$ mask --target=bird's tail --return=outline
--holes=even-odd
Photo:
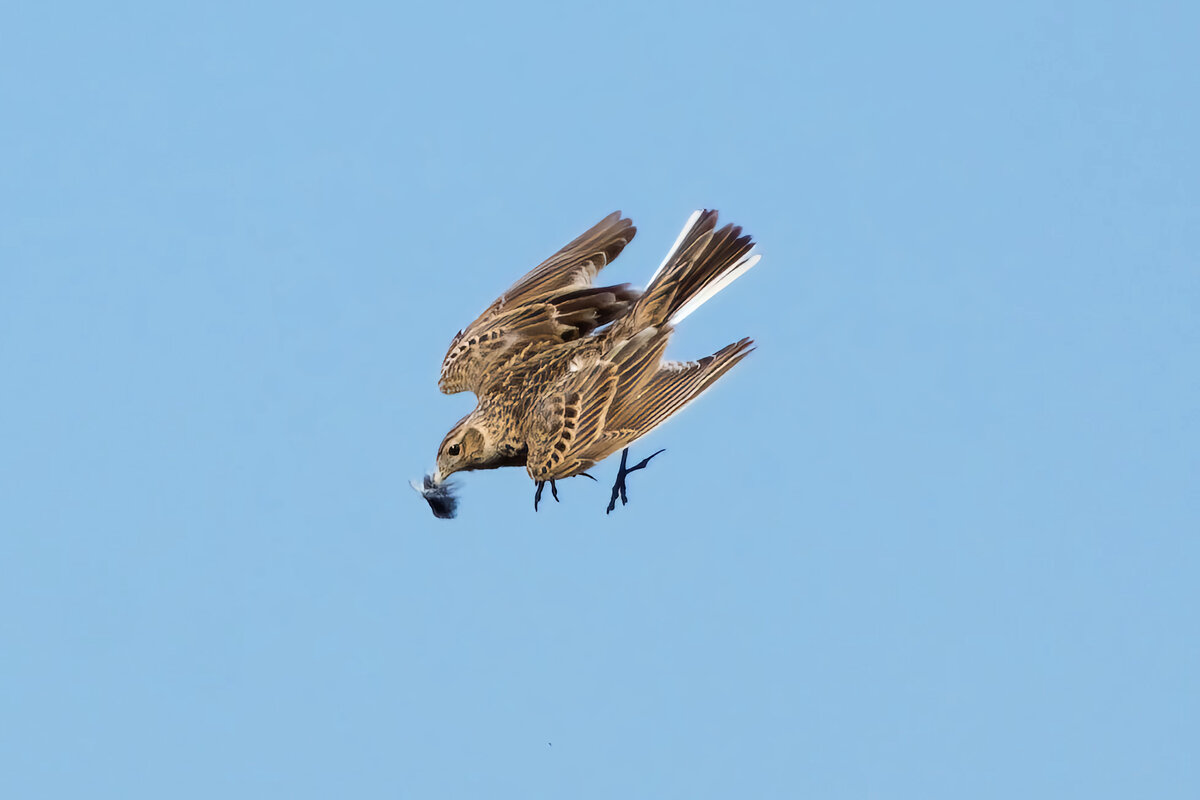
[[[642,295],[629,314],[618,323],[625,335],[631,336],[641,330],[666,324],[675,325],[756,264],[761,256],[751,253],[754,243],[749,235],[743,235],[741,226],[728,224],[716,230],[717,212],[712,210],[694,212]]]

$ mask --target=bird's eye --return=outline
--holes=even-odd
[[[461,449],[459,444],[457,443],[450,446],[447,450],[448,455],[453,456],[459,455]]]

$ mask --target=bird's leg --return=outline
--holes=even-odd
[[[535,513],[537,511],[539,502],[543,492],[544,487],[547,481],[537,481],[536,486],[534,502]],[[548,481],[551,486],[552,495],[556,502],[560,502],[557,492],[555,480],[552,479]]]
[[[627,504],[628,500],[626,492],[626,476],[630,473],[645,468],[652,459],[665,450],[660,449],[632,467],[627,468],[628,447],[622,451],[621,461],[616,480],[613,487],[610,502],[606,510],[606,514],[614,510],[618,496],[619,496],[623,505]]]

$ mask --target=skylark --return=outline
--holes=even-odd
[[[523,465],[536,484],[535,511],[547,481],[557,501],[556,480],[579,475],[618,450],[624,451],[608,510],[613,510],[618,497],[626,503],[625,480],[628,473],[643,468],[660,450],[633,467],[626,467],[627,446],[682,409],[753,350],[747,337],[697,361],[682,362],[661,360],[675,325],[758,262],[751,238],[732,224],[716,229],[717,211],[694,212],[643,292],[626,284],[596,287],[592,284],[600,270],[618,256],[637,232],[631,221],[614,212],[522,278],[455,336],[441,367],[440,389],[448,394],[472,390],[479,405],[450,430],[438,450],[435,473],[412,485],[427,499],[436,517],[454,517],[457,501],[447,478],[455,472]]]

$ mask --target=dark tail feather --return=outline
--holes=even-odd
[[[730,224],[716,230],[717,211],[705,210],[696,214],[670,254],[628,316],[618,324],[627,327],[629,336],[645,328],[677,323],[757,262],[757,256],[749,256],[754,244],[749,235],[742,235],[742,227]]]

